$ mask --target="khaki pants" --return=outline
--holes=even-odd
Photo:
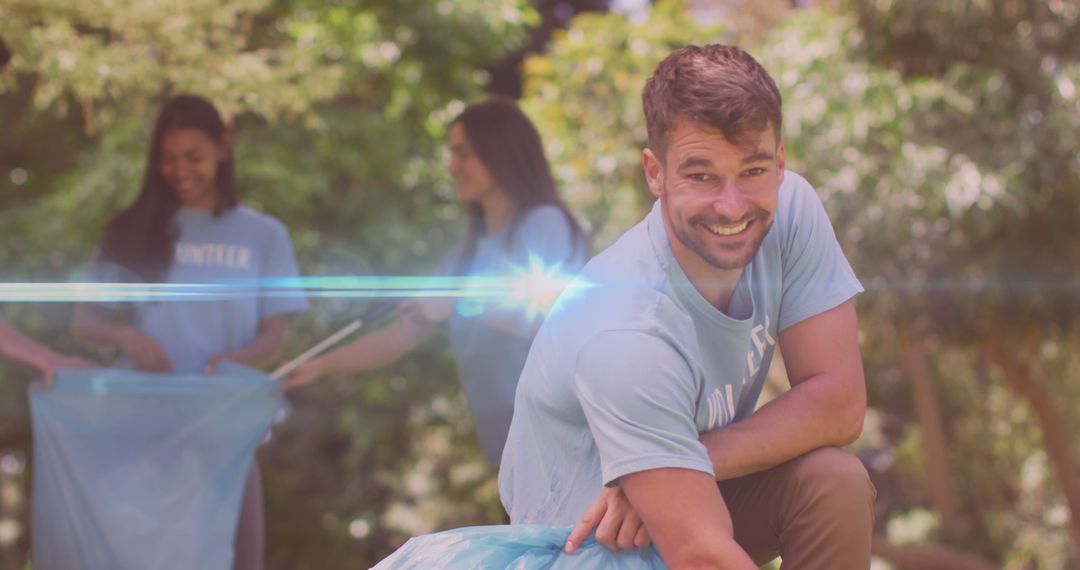
[[[870,549],[876,492],[862,463],[855,457],[837,448],[829,447],[815,450],[769,470],[719,483],[719,487],[732,516],[735,539],[759,566],[781,555],[783,570],[867,570],[870,565]]]
[[[257,461],[253,460],[244,488],[242,503],[236,531],[235,542],[234,570],[263,570],[265,565],[265,528],[262,486]]]

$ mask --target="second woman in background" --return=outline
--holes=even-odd
[[[533,260],[573,275],[584,265],[588,248],[582,231],[559,197],[537,130],[513,101],[494,99],[469,106],[449,127],[450,173],[456,185],[458,199],[468,208],[470,228],[465,243],[443,261],[442,273],[466,276],[510,276],[514,266],[525,267]],[[459,374],[474,419],[481,447],[490,460],[498,466],[509,428],[518,378],[541,319],[520,308],[506,307],[496,302],[478,303],[440,299],[408,301],[397,312],[398,317],[383,328],[309,362],[295,370],[286,380],[286,388],[301,386],[326,375],[373,370],[391,364],[417,348],[438,323],[449,320],[451,342]]]

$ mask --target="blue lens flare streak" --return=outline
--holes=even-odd
[[[502,307],[516,307],[524,310],[529,318],[547,313],[554,301],[572,282],[573,277],[562,273],[560,265],[547,266],[537,257],[531,255],[526,266],[511,266],[509,275],[451,276],[333,276],[285,277],[200,283],[0,283],[0,302],[92,302],[101,303],[224,300],[251,296],[368,299],[451,298],[472,300],[478,303]]]

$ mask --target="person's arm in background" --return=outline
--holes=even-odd
[[[262,296],[258,297],[259,327],[254,338],[246,345],[237,349],[221,352],[210,356],[205,366],[205,373],[213,373],[221,361],[230,361],[256,368],[261,368],[278,359],[285,339],[285,335],[291,316],[307,312],[309,305],[306,296]],[[263,279],[295,278],[300,275],[289,232],[286,226],[275,219],[267,229],[265,243],[260,254],[259,277]]]
[[[521,279],[533,279],[536,283],[524,283],[526,291],[514,305],[505,305],[489,304],[487,309],[475,319],[491,329],[519,338],[531,339],[535,336],[543,322],[544,318],[551,309],[561,292],[570,284],[573,274],[554,276],[540,276],[532,275]],[[573,268],[574,272],[580,269],[580,266]]]
[[[575,239],[572,229],[562,212],[553,206],[541,206],[530,211],[514,232],[508,259],[504,266],[505,273],[499,277],[513,280],[516,290],[512,293],[513,299],[494,299],[481,301],[478,314],[472,318],[483,325],[507,335],[532,340],[559,295],[584,265],[587,249],[584,236]],[[425,318],[436,323],[449,319],[456,303],[451,299],[430,299],[416,302]]]
[[[5,359],[31,368],[42,374],[46,388],[52,385],[54,372],[59,369],[96,367],[100,364],[84,358],[62,355],[39,343],[22,335],[4,319],[0,318],[0,355]]]
[[[286,329],[289,322],[290,315],[278,315],[262,319],[256,337],[247,345],[236,350],[218,353],[213,355],[209,358],[205,369],[205,373],[213,373],[220,362],[227,361],[239,363],[255,368],[260,368],[276,360],[280,355],[280,351],[284,341]]]
[[[117,348],[129,361],[136,370],[151,372],[170,372],[174,365],[159,342],[122,319],[116,320],[112,313],[130,306],[117,303],[97,303],[81,302],[75,304],[69,333],[80,344],[93,348]],[[100,251],[94,254],[85,276],[88,281],[100,283],[137,282],[142,280],[142,276],[105,259]]]
[[[127,324],[110,321],[101,308],[88,303],[79,303],[75,305],[70,331],[72,336],[82,344],[96,348],[119,348],[137,370],[160,372],[172,371],[173,364],[158,341]]]
[[[550,304],[534,315],[528,315],[525,307],[513,306],[499,306],[493,303],[485,303],[482,313],[473,318],[490,328],[507,335],[528,339],[534,337],[543,320],[541,315],[550,308]],[[451,318],[457,302],[452,297],[409,300],[402,304],[399,313],[424,321],[433,326],[447,321]]]
[[[475,318],[488,327],[502,333],[524,339],[530,339],[534,337],[543,321],[542,315],[550,309],[550,302],[544,306],[536,307],[537,314],[531,316],[527,315],[525,307],[491,307]]]
[[[434,325],[431,321],[417,316],[415,312],[408,310],[399,310],[396,317],[382,328],[367,334],[352,342],[302,364],[286,377],[284,384],[286,390],[309,384],[326,375],[349,373],[361,373],[381,368],[396,362],[419,346],[433,331]]]

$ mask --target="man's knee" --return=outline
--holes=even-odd
[[[789,462],[788,475],[804,499],[810,501],[825,509],[840,508],[848,512],[855,507],[865,505],[867,514],[872,517],[873,505],[876,495],[876,491],[862,462],[855,456],[835,447],[827,447],[814,450]],[[865,510],[858,507],[857,512]]]

